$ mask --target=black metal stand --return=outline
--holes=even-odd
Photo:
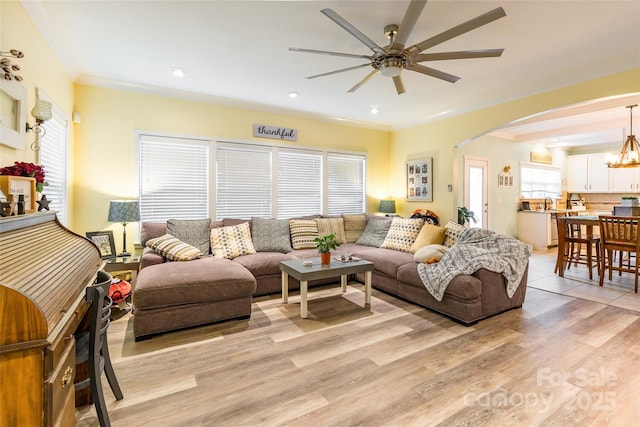
[[[127,252],[126,245],[126,227],[127,223],[123,223],[123,249],[122,253],[118,254],[118,257],[130,257],[131,255],[131,253]]]

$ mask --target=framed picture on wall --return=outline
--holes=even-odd
[[[116,253],[114,239],[112,231],[98,231],[96,232],[86,232],[86,236],[98,247],[102,256],[102,259],[108,259],[116,257]]]
[[[406,175],[407,197],[407,201],[433,201],[433,181],[432,158],[425,158],[423,159],[407,161],[406,166]]]

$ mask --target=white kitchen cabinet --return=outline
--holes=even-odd
[[[596,192],[600,193],[609,191],[609,169],[605,162],[606,153],[597,153],[593,154],[577,155],[567,157],[567,188],[568,192],[573,193]]]
[[[640,170],[637,168],[612,168],[610,174],[611,179],[610,184],[610,188],[612,192],[616,192],[627,193],[640,191]]]
[[[519,211],[517,217],[517,227],[518,233],[517,238],[522,241],[531,244],[534,249],[546,250],[551,246],[556,246],[558,243],[556,213],[547,212],[525,211]]]

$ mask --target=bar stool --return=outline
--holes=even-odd
[[[558,217],[557,222],[559,243],[558,248],[558,257],[555,269],[560,277],[564,277],[564,270],[570,268],[571,263],[575,265],[582,264],[587,266],[589,274],[589,279],[593,280],[593,267],[597,268],[599,274],[600,272],[600,237],[596,235],[590,236],[584,236],[577,225],[569,223],[566,218]],[[593,258],[593,248],[595,248],[595,261]],[[581,252],[584,244],[585,252]]]
[[[601,264],[600,286],[603,285],[605,271],[609,270],[608,279],[612,281],[612,271],[634,273],[634,292],[638,293],[638,288],[639,266],[637,260],[638,253],[640,253],[640,240],[638,234],[640,219],[635,217],[600,216],[599,221],[602,237],[603,253]],[[622,253],[627,252],[630,257],[635,255],[636,261],[632,266],[630,262],[626,265],[622,262]],[[617,251],[621,257],[618,266],[615,266],[614,255]]]

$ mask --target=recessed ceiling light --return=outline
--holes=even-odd
[[[172,74],[176,77],[183,77],[186,73],[185,69],[178,67],[173,67],[171,70]]]
[[[288,92],[290,93],[288,94],[290,98],[297,98],[299,94],[297,92],[293,91],[292,92]]]
[[[371,112],[371,114],[378,114],[379,111],[377,107],[372,107]]]

